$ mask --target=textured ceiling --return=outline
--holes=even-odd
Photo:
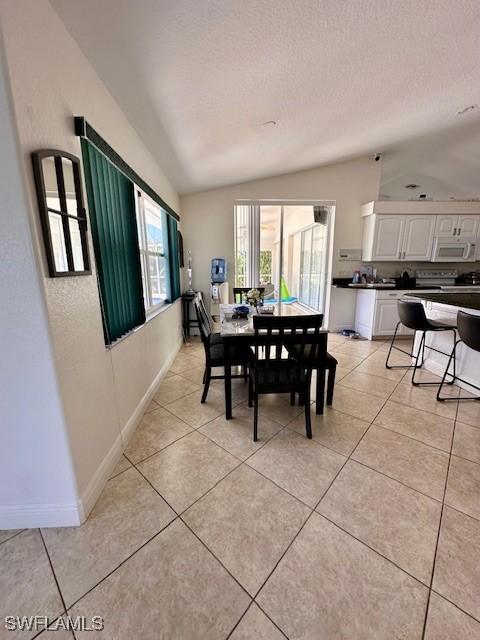
[[[50,0],[63,21],[178,190],[186,192],[302,169],[379,151],[390,151],[392,158],[397,147],[460,126],[457,111],[480,100],[480,0],[192,0]],[[277,127],[263,127],[262,122],[276,119]],[[478,122],[476,111],[461,117]]]

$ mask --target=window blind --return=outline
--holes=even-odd
[[[133,183],[87,140],[82,137],[81,141],[93,241],[97,266],[104,324],[105,342],[110,344],[137,326],[145,323],[145,314],[142,287],[141,267],[138,244]]]
[[[180,276],[180,270],[179,237],[177,221],[172,216],[167,216],[169,253],[170,269],[170,276],[171,298],[172,302],[178,299],[181,295]]]

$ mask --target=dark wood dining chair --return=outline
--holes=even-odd
[[[215,335],[212,331],[208,316],[204,310],[201,299],[197,296],[193,302],[197,317],[202,342],[204,347],[205,355],[205,371],[203,380],[204,386],[201,403],[206,401],[211,380],[218,379],[224,379],[225,375],[212,375],[212,367],[225,367],[225,360],[223,340],[219,333],[213,341]],[[251,352],[249,347],[245,343],[245,346],[231,347],[229,361],[231,366],[240,366],[243,370],[242,374],[237,374],[230,376],[233,378],[242,378],[247,381],[247,371],[248,363]]]
[[[214,332],[214,324],[212,319],[209,313],[207,312],[203,297],[202,291],[196,293],[196,298],[199,308],[201,314],[204,319],[205,324],[208,324],[210,332],[210,344],[216,344],[222,342],[222,338],[220,332]]]
[[[234,303],[239,304],[243,303],[243,297],[253,288],[257,289],[263,297],[265,291],[265,287],[261,287],[255,286],[257,287],[233,287],[233,293]]]
[[[249,406],[254,406],[254,441],[258,440],[258,408],[259,396],[263,394],[298,393],[305,402],[305,417],[307,438],[312,438],[310,407],[310,390],[312,371],[325,361],[327,345],[327,332],[322,329],[323,317],[319,315],[304,315],[300,316],[291,316],[269,317],[253,316],[254,336],[251,342],[253,348],[249,368]],[[293,351],[298,355],[294,358],[289,354]],[[260,347],[265,347],[262,353]]]
[[[335,384],[336,369],[338,362],[327,350],[324,358],[317,362],[316,371],[316,414],[321,415],[324,411],[326,374],[328,371],[327,392],[326,404],[330,407],[333,403],[334,388]],[[287,350],[292,358],[300,359],[300,349],[294,345],[290,347],[287,345]],[[291,395],[291,405],[295,404],[295,395]],[[305,399],[300,396],[299,400],[299,404],[303,404]],[[324,315],[319,313],[317,317],[321,318],[323,323]],[[308,347],[305,349],[308,351]]]

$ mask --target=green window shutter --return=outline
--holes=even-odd
[[[87,140],[83,139],[81,141],[93,241],[101,294],[105,339],[108,345],[145,321],[145,314],[142,289],[141,267],[139,254],[133,183]]]
[[[178,228],[177,221],[171,216],[167,214],[168,234],[170,277],[171,297],[172,302],[179,298],[181,294],[180,287],[179,245],[178,234]]]

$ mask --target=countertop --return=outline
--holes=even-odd
[[[412,293],[411,296],[436,303],[477,310],[480,310],[480,293],[465,293],[457,292],[450,293],[440,292],[438,293],[427,293],[423,294],[419,293]]]
[[[393,287],[377,286],[359,286],[351,287],[347,284],[348,285],[340,284],[332,284],[333,287],[338,288],[353,290],[370,290],[397,291],[402,290],[406,291],[421,290],[429,290],[436,289],[440,290],[440,286],[418,286],[412,285],[408,286],[404,285],[397,285]]]

